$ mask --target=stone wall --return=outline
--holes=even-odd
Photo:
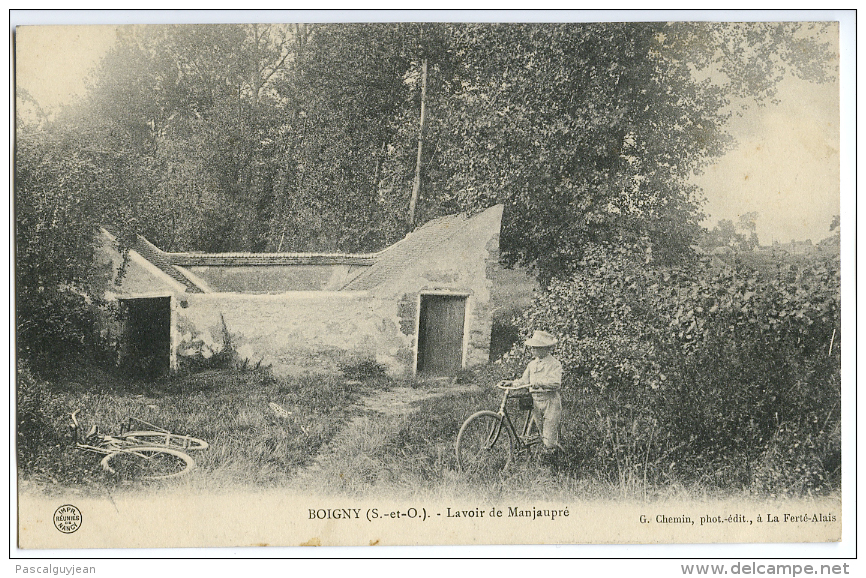
[[[364,292],[292,292],[278,295],[200,294],[186,296],[177,312],[178,358],[201,355],[206,357],[223,349],[226,344],[226,335],[240,358],[252,365],[260,364],[272,367],[276,375],[291,375],[306,372],[334,373],[343,365],[352,365],[365,361],[381,363],[391,375],[404,375],[411,372],[414,336],[402,334],[392,304]]]
[[[289,291],[315,291],[335,289],[345,284],[363,266],[351,265],[308,265],[274,266],[257,265],[259,266],[234,266],[230,267],[210,266],[193,266],[187,267],[191,272],[205,280],[215,291],[224,292],[253,293],[283,293]]]
[[[251,364],[261,363],[272,367],[277,374],[294,374],[305,371],[320,372],[338,372],[340,365],[366,360],[378,360],[378,344],[388,338],[380,334],[379,303],[367,294],[331,292],[292,292],[276,295],[252,295],[219,293],[190,295],[178,313],[179,357],[202,354],[206,357],[223,349],[227,335],[235,351]]]
[[[494,207],[468,221],[445,242],[430,249],[423,258],[402,263],[398,273],[389,277],[385,282],[369,291],[393,309],[403,332],[411,327],[410,348],[414,348],[419,298],[424,294],[449,294],[466,296],[466,323],[467,333],[464,337],[464,367],[487,364],[489,356],[493,310],[491,299],[492,283],[490,272],[499,266],[499,225],[501,218],[501,207]],[[408,363],[411,371],[414,361],[414,350],[410,350]]]
[[[349,287],[341,291],[316,290],[258,294],[246,292],[193,293],[133,251],[120,287],[111,295],[116,298],[171,295],[172,316],[172,360],[201,355],[206,357],[224,349],[227,340],[242,359],[272,367],[277,374],[338,371],[341,365],[358,363],[367,360],[383,364],[391,375],[414,374],[419,303],[424,293],[466,296],[466,315],[462,365],[469,367],[488,362],[493,312],[491,271],[498,266],[498,244],[501,207],[495,207],[470,219],[452,217],[445,223],[456,228],[435,239],[427,233],[415,233],[415,242],[380,258],[377,281],[365,289]],[[358,272],[346,267],[313,270],[286,268],[268,267],[264,284],[291,278],[308,278],[315,288],[331,286],[335,277],[350,278]],[[234,283],[243,278],[243,271],[209,272],[195,265],[189,268],[218,287],[223,281]],[[119,255],[108,250],[106,256],[119,263]]]

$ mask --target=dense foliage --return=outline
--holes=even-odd
[[[568,273],[580,259],[584,248],[602,240],[651,238],[658,257],[679,257],[699,231],[701,195],[687,181],[692,172],[726,149],[724,126],[732,95],[747,94],[760,102],[772,97],[776,82],[786,70],[817,81],[827,78],[829,47],[797,24],[725,24],[613,23],[542,25],[502,24],[373,24],[152,26],[124,28],[94,76],[88,98],[56,121],[79,134],[79,148],[96,153],[98,169],[112,176],[99,193],[127,209],[109,224],[142,232],[164,250],[377,250],[406,232],[409,200],[421,137],[421,187],[416,222],[459,211],[470,212],[501,202],[507,206],[502,242],[506,260],[535,266],[543,277]],[[422,62],[427,64],[425,128],[419,136]],[[708,71],[724,71],[709,82]]]
[[[102,217],[110,213],[98,196],[100,185],[107,177],[98,159],[84,150],[74,134],[57,129],[19,122],[16,144],[15,194],[16,202],[15,270],[18,356],[31,362],[33,368],[43,372],[50,371],[69,359],[98,355],[100,348],[95,321],[110,272],[95,267],[94,252],[95,237]]]
[[[596,439],[596,448],[606,448],[595,457],[615,464],[624,450],[635,467],[661,465],[707,476],[722,476],[723,482],[777,489],[803,490],[832,487],[839,480],[840,400],[840,296],[838,258],[835,252],[795,263],[779,255],[767,256],[759,266],[736,260],[729,267],[709,259],[678,267],[651,267],[648,252],[637,258],[622,249],[594,251],[571,280],[554,280],[521,321],[526,330],[545,327],[561,337],[557,352],[566,369],[566,386],[577,399],[587,394],[599,399],[605,422],[593,432],[616,437]]]
[[[34,377],[25,365],[20,364],[17,371],[18,379],[16,414],[16,445],[18,465],[23,470],[29,470],[39,458],[40,454],[44,454],[50,447],[54,451],[64,443],[63,437],[51,425],[59,405],[48,389],[46,384]]]

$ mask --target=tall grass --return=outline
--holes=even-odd
[[[35,405],[27,400],[36,390],[44,408],[38,418],[42,427],[33,427],[34,420],[19,422],[19,475],[25,482],[46,486],[59,485],[86,488],[99,481],[98,487],[114,482],[101,471],[98,456],[74,449],[68,432],[69,414],[79,409],[78,418],[85,428],[95,423],[104,433],[118,433],[131,415],[174,432],[202,438],[210,444],[209,449],[193,455],[198,467],[182,483],[205,491],[234,487],[270,487],[284,485],[298,469],[312,462],[322,445],[331,439],[345,424],[359,395],[358,387],[337,376],[307,376],[277,381],[266,371],[242,371],[227,369],[150,381],[124,382],[99,373],[93,380],[74,375],[52,383],[23,383],[18,398],[27,408]],[[290,414],[281,418],[268,405],[275,402]]]
[[[317,468],[307,472],[297,480],[298,484],[311,490],[338,495],[385,495],[404,498],[419,497],[436,499],[485,498],[530,498],[575,495],[609,498],[613,495],[610,485],[579,475],[577,471],[543,465],[535,453],[521,457],[501,476],[494,476],[487,479],[471,479],[458,472],[454,443],[463,420],[479,409],[497,409],[502,391],[493,388],[492,383],[505,376],[502,367],[494,365],[475,374],[476,389],[438,396],[422,401],[414,413],[397,416],[374,414],[357,417],[350,426],[334,438],[321,457]]]
[[[454,444],[462,422],[478,409],[497,409],[502,394],[491,385],[505,375],[503,367],[494,365],[475,374],[477,390],[427,399],[419,404],[417,412],[392,419],[382,415],[363,416],[336,437],[322,455],[318,468],[297,480],[301,486],[338,495],[380,495],[442,499],[468,498],[571,497],[599,500],[651,501],[775,495],[757,480],[776,475],[776,465],[782,459],[791,464],[791,479],[783,480],[787,495],[826,494],[838,491],[838,485],[827,483],[819,490],[803,484],[804,470],[821,468],[819,463],[797,464],[802,455],[794,439],[778,440],[781,455],[777,461],[757,462],[743,460],[737,469],[729,466],[730,460],[718,460],[713,456],[696,455],[686,444],[671,444],[659,439],[659,427],[648,409],[630,404],[608,393],[583,388],[563,391],[564,405],[561,441],[568,458],[550,466],[533,454],[518,459],[503,475],[480,480],[467,478],[458,471]],[[830,440],[816,439],[811,444],[816,447],[831,444]],[[515,408],[510,409],[513,418],[521,414]],[[520,428],[522,415],[515,425]]]
[[[84,427],[97,423],[104,432],[117,432],[130,416],[209,441],[210,449],[193,454],[199,468],[183,479],[150,484],[182,484],[192,491],[288,487],[297,490],[338,495],[385,495],[396,498],[469,499],[581,497],[590,500],[631,500],[700,499],[754,494],[773,495],[781,486],[791,495],[839,491],[831,467],[837,460],[821,463],[820,458],[838,452],[838,432],[829,431],[813,439],[800,440],[796,431],[784,432],[773,440],[774,456],[757,462],[743,460],[739,467],[662,438],[657,422],[648,408],[592,388],[567,388],[563,393],[564,405],[561,444],[566,448],[567,460],[551,467],[530,454],[517,460],[503,475],[471,480],[458,471],[454,446],[461,423],[478,409],[497,409],[502,393],[491,385],[510,374],[507,367],[494,363],[483,370],[461,374],[460,381],[478,386],[424,399],[413,413],[386,414],[362,410],[358,398],[395,385],[377,375],[360,383],[342,376],[309,376],[277,380],[265,371],[214,370],[156,381],[120,382],[100,372],[71,376],[61,382],[43,383],[22,371],[19,387],[19,474],[24,481],[45,488],[77,488],[86,492],[115,488],[117,483],[100,470],[99,457],[74,450],[66,436],[70,413],[78,409]],[[279,416],[268,405],[274,402],[288,413]],[[806,478],[814,472],[824,472],[825,480]]]

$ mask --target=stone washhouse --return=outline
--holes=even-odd
[[[380,252],[369,254],[279,253],[167,253],[140,236],[107,297],[119,304],[120,316],[106,331],[117,344],[118,362],[154,374],[177,369],[184,359],[207,358],[223,351],[227,341],[240,360],[271,367],[277,376],[311,372],[332,372],[367,361],[379,363],[394,377],[418,374],[445,376],[488,361],[493,316],[492,289],[498,261],[502,205],[497,205],[473,216],[447,216],[429,222]],[[100,258],[116,272],[123,261],[114,238],[103,229]]]

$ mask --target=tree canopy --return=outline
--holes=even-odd
[[[471,212],[499,202],[507,206],[502,245],[507,262],[529,264],[548,276],[567,273],[588,244],[650,238],[659,258],[678,258],[699,231],[701,197],[687,178],[728,146],[724,130],[732,96],[749,96],[761,103],[773,97],[776,84],[786,71],[819,81],[827,76],[830,50],[795,24],[594,23],[590,24],[375,24],[154,26],[124,28],[94,78],[88,103],[66,122],[88,137],[88,147],[107,151],[103,163],[117,165],[114,196],[127,199],[136,227],[166,249],[231,250],[376,250],[402,236],[416,160],[421,60],[430,62],[419,220],[460,211]]]

